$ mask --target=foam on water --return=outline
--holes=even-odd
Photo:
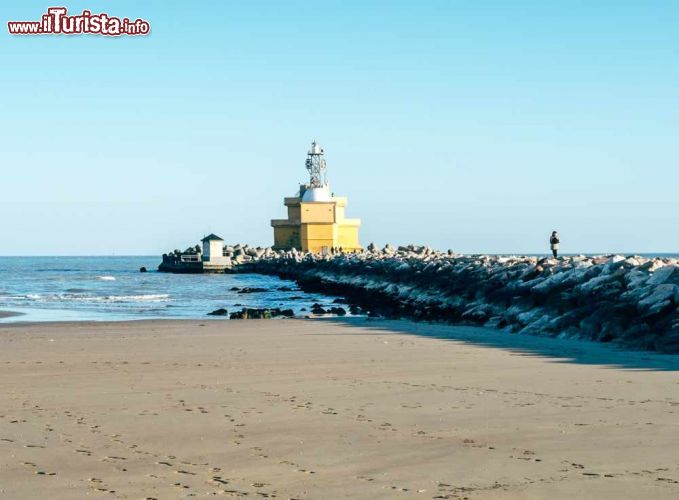
[[[162,302],[170,300],[170,294],[111,295],[106,295],[102,296],[70,293],[64,293],[62,294],[51,294],[47,295],[33,294],[29,294],[21,296],[6,296],[5,299],[9,300],[43,302],[57,301],[64,302],[76,301],[89,302]]]

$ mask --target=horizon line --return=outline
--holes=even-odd
[[[162,254],[29,254],[25,255],[7,254],[0,254],[0,258],[17,258],[40,257],[133,257],[162,257]],[[603,252],[566,252],[558,254],[561,256],[576,256],[580,255],[591,256],[620,255],[632,256],[659,255],[679,255],[679,251],[655,251],[639,252],[617,251],[605,251]],[[477,256],[489,255],[502,256],[532,256],[551,255],[550,251],[542,252],[454,252],[454,255]],[[441,253],[446,253],[448,250],[439,250],[433,249]],[[348,254],[353,252],[344,252]]]

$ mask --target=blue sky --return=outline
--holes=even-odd
[[[87,10],[150,21],[152,33],[146,37],[50,36],[20,37],[7,34],[7,20],[38,20],[52,3],[24,1],[2,7],[0,111],[0,255],[155,254],[194,243],[211,231],[230,241],[267,245],[273,240],[269,220],[284,216],[283,197],[293,195],[306,176],[304,161],[309,142],[315,138],[325,147],[330,181],[334,192],[349,197],[348,216],[362,218],[361,243],[418,243],[461,252],[516,253],[545,252],[550,231],[560,230],[563,252],[679,252],[679,3],[670,1],[348,1],[68,2],[70,14]]]

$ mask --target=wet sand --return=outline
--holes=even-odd
[[[22,313],[15,312],[11,311],[0,310],[0,319],[3,318],[13,317],[22,315]]]
[[[481,329],[358,319],[342,321],[311,320],[215,321],[149,321],[118,323],[0,324],[0,496],[8,498],[177,498],[213,495],[303,499],[354,498],[678,498],[679,486],[679,357],[617,352],[605,345],[517,336]]]

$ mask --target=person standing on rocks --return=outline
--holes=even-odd
[[[550,245],[553,255],[554,258],[557,258],[558,251],[560,242],[559,237],[557,231],[553,231],[550,238]]]

